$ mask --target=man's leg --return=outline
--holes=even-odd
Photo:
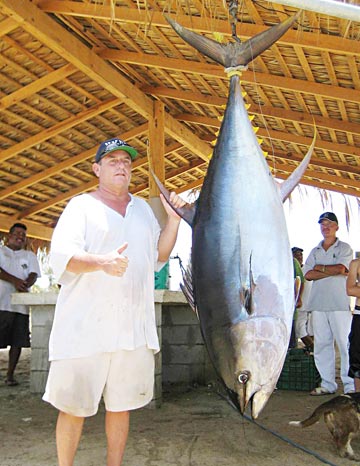
[[[56,439],[58,459],[59,466],[72,466],[80,439],[84,421],[84,417],[78,417],[59,411],[59,413],[56,428]]]
[[[332,314],[328,312],[313,311],[313,318],[314,342],[314,358],[316,366],[321,377],[321,387],[322,387],[330,392],[335,392],[337,389],[337,384],[335,378],[335,357],[334,338],[330,326],[328,318],[328,314]]]
[[[7,376],[6,381],[10,383],[16,383],[14,379],[14,372],[20,356],[22,348],[21,347],[11,346],[9,352],[9,358]]]
[[[348,393],[350,391],[354,391],[355,387],[353,378],[349,377],[349,359],[348,342],[352,321],[352,315],[350,311],[337,311],[329,313],[331,320],[331,325],[332,329],[339,352],[340,358],[340,375],[343,385],[344,393]]]
[[[129,430],[129,411],[119,412],[106,411],[105,424],[105,428],[107,439],[107,466],[120,466],[122,462]]]

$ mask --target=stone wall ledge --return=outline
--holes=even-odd
[[[57,300],[58,292],[56,291],[47,291],[49,292],[31,293],[12,293],[12,304],[23,304],[32,306],[37,305],[55,305]],[[161,290],[155,290],[155,303],[174,304],[186,304],[187,302],[185,297],[181,291]]]

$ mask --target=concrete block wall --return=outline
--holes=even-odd
[[[156,321],[161,350],[155,357],[155,379],[154,396],[149,408],[156,408],[161,405],[163,384],[206,384],[215,381],[216,377],[208,356],[201,334],[198,319],[187,303],[182,293],[165,290],[155,290],[155,305]],[[31,358],[30,391],[34,393],[43,393],[45,388],[49,366],[48,359],[48,341],[52,324],[55,306],[57,298],[57,293],[14,293],[12,298],[14,304],[26,304],[31,306],[32,345]]]
[[[43,393],[45,389],[49,367],[48,354],[48,342],[53,320],[54,309],[54,305],[42,305],[37,307],[37,312],[31,312],[31,360],[30,391],[33,393]]]
[[[162,324],[161,328],[162,336],[162,380],[163,384],[196,384],[205,385],[210,382],[214,381],[216,377],[208,356],[208,354],[203,341],[197,316],[191,309],[189,305],[163,304],[162,311]]]

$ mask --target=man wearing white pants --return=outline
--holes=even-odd
[[[340,373],[345,393],[354,392],[354,380],[348,376],[349,365],[348,352],[348,338],[350,331],[352,317],[349,298],[346,292],[346,280],[348,272],[348,268],[353,256],[353,252],[349,244],[341,241],[335,236],[339,228],[336,215],[332,212],[324,212],[319,219],[321,233],[324,239],[311,251],[304,267],[305,278],[313,282],[308,305],[309,309],[312,313],[314,336],[314,353],[315,363],[321,377],[321,386],[313,390],[310,394],[315,396],[335,393],[338,387],[335,378],[335,348],[334,343],[336,342],[340,355],[341,362]]]

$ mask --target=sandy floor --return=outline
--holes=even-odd
[[[243,418],[224,401],[212,387],[184,388],[173,387],[165,389],[163,405],[160,409],[142,409],[132,413],[131,430],[123,466],[283,466],[314,466],[326,463],[340,466],[356,464],[338,457],[328,431],[323,422],[303,430],[288,426],[288,421],[305,417],[319,404],[329,397],[314,398],[306,392],[275,391],[256,424]],[[56,412],[52,407],[41,401],[40,397],[29,394],[29,368],[30,350],[24,352],[18,367],[17,375],[20,385],[16,387],[8,387],[3,383],[7,352],[0,349],[0,466],[56,466],[54,435]],[[97,415],[87,420],[75,464],[77,466],[105,466],[105,440],[103,431],[104,411],[102,406]],[[354,450],[360,453],[360,441],[355,439],[353,443]]]

